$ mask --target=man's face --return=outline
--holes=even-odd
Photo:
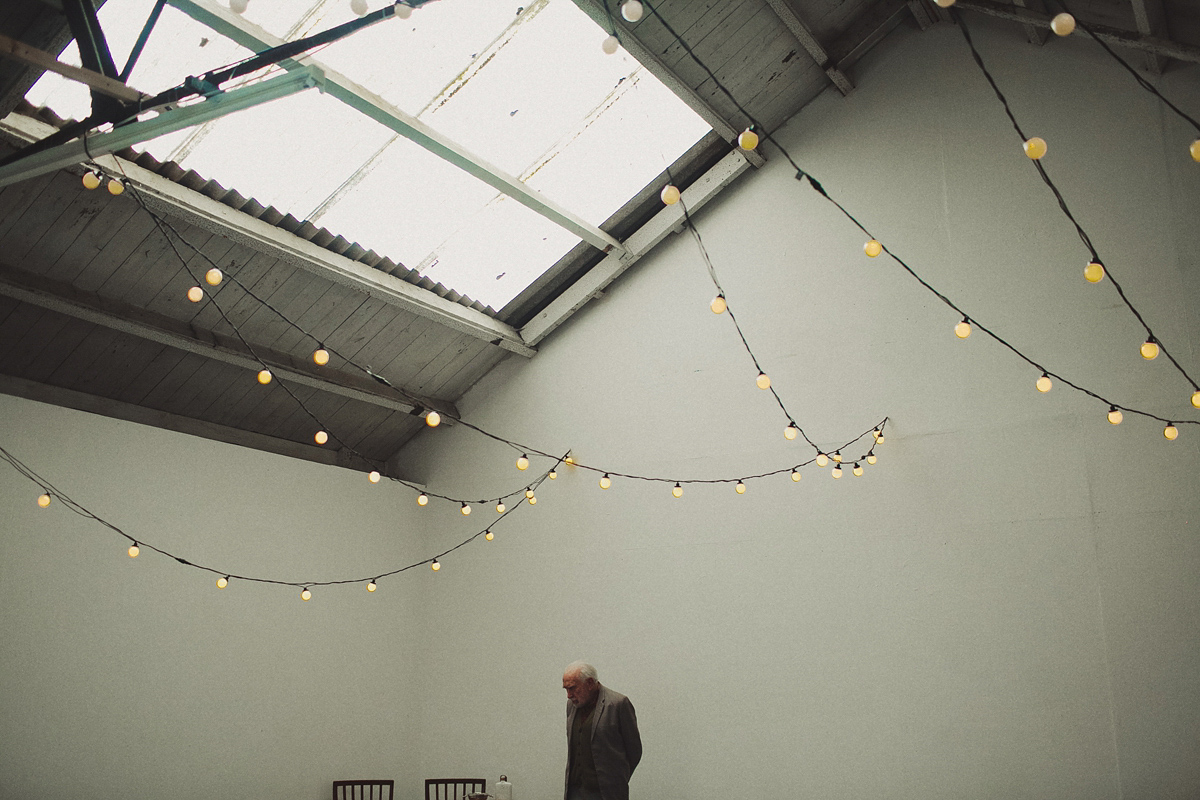
[[[599,684],[595,679],[583,679],[576,673],[569,673],[563,675],[563,687],[566,691],[568,700],[575,707],[587,706],[594,700],[598,692]]]

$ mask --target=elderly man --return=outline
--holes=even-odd
[[[600,684],[595,668],[583,662],[574,662],[564,669],[563,686],[567,694],[567,728],[568,750],[564,800],[629,800],[628,782],[641,757],[642,748],[634,707],[627,697]]]

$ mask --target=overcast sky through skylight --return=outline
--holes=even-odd
[[[702,120],[623,50],[606,56],[599,45],[607,34],[569,0],[535,0],[525,7],[499,0],[440,0],[414,10],[409,20],[388,19],[318,51],[314,59],[341,73],[593,225],[599,225],[710,130]],[[175,160],[183,167],[385,255],[495,309],[501,308],[580,241],[575,235],[329,96],[311,90],[163,137],[142,146],[160,160]],[[245,57],[250,53],[173,8],[166,7],[128,83],[150,94]],[[353,19],[348,0],[251,0],[244,19],[285,40],[296,39]],[[108,0],[99,16],[119,68],[153,7],[153,0]],[[49,73],[26,95],[32,104],[49,106],[61,116],[83,118],[91,105],[84,88]],[[60,58],[79,64],[74,44]]]

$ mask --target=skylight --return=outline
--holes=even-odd
[[[314,53],[315,61],[349,78],[592,226],[597,227],[709,131],[709,126],[626,53],[606,56],[599,45],[607,34],[569,0],[536,0],[525,7],[496,0],[439,0],[415,9],[408,20],[388,19]],[[579,236],[330,96],[308,91],[149,142],[143,147],[160,160],[168,160],[378,252],[495,309],[501,308],[582,240]],[[151,94],[249,55],[248,51],[169,5],[164,11],[128,83]],[[244,19],[281,39],[294,40],[355,18],[347,0],[250,0]],[[122,65],[153,6],[153,0],[107,0],[99,15],[116,62]],[[26,96],[32,104],[48,106],[61,116],[84,118],[91,108],[84,88],[47,73]],[[73,43],[61,60],[79,64]],[[214,9],[211,0],[193,0]]]

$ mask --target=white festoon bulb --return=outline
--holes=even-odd
[[[501,775],[499,780],[495,787],[495,800],[512,800],[512,784],[507,779],[507,775]]]

